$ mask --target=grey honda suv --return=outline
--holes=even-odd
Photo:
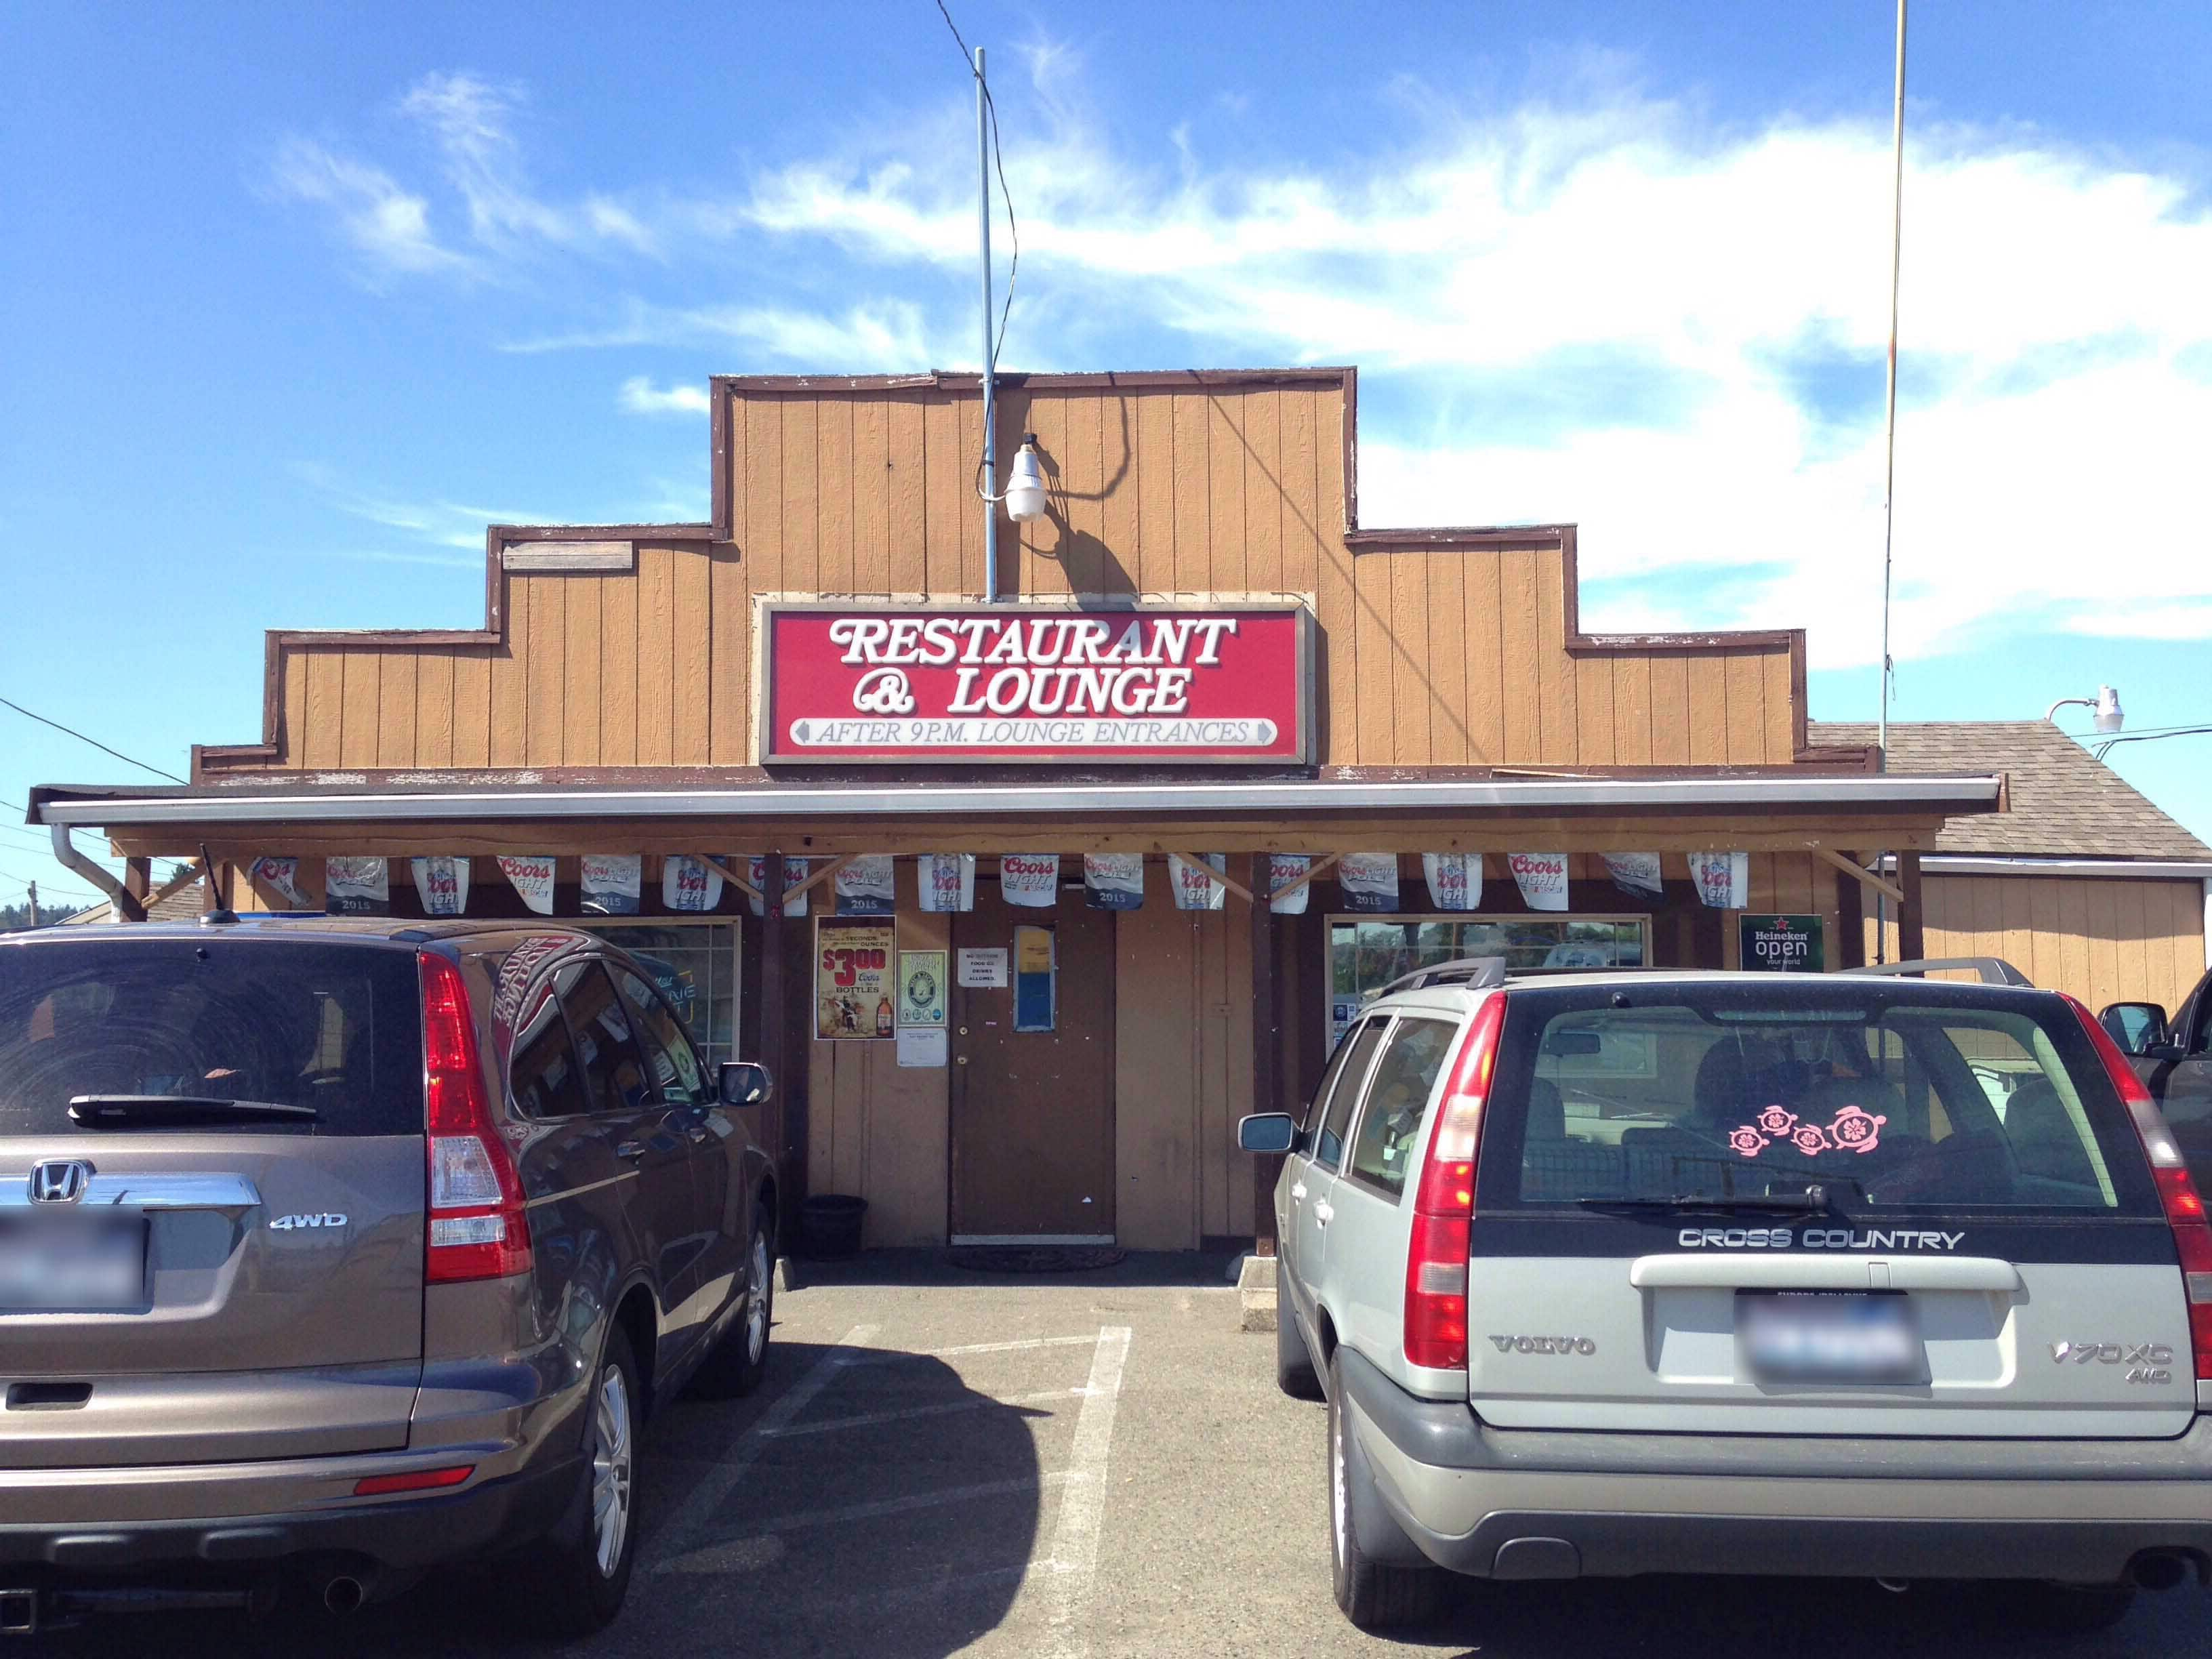
[[[681,1388],[742,1395],[761,1379],[769,1329],[778,1194],[753,1122],[770,1082],[755,1065],[707,1066],[647,970],[588,933],[546,925],[252,921],[58,930],[0,941],[0,1625],[16,1632],[107,1607],[311,1597],[339,1612],[398,1589],[428,1565],[494,1557],[549,1634],[582,1633],[614,1617],[632,1572],[641,1423]]]
[[[1432,1610],[1449,1573],[1510,1581],[1686,1571],[2011,1582],[1998,1602],[2049,1625],[2089,1627],[2119,1617],[2136,1586],[2166,1587],[2212,1570],[2212,1228],[2171,1133],[2112,1041],[2077,1002],[2030,987],[1864,975],[1658,973],[1504,979],[1480,962],[1410,975],[1360,1012],[1336,1050],[1306,1115],[1246,1118],[1247,1149],[1289,1152],[1274,1198],[1281,1251],[1278,1378],[1288,1392],[1328,1398],[1329,1515],[1336,1598],[1357,1624],[1403,1624]]]

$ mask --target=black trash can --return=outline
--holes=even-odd
[[[818,1194],[807,1197],[801,1205],[801,1254],[814,1260],[842,1260],[858,1255],[861,1246],[863,1218],[868,1201],[858,1196],[842,1194]]]

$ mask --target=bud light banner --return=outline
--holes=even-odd
[[[380,857],[331,857],[326,860],[326,911],[332,915],[387,915],[390,908],[387,860]]]
[[[529,909],[539,915],[550,915],[554,909],[556,893],[556,860],[552,855],[500,855],[497,861],[503,874]]]
[[[1060,873],[1059,854],[1004,854],[1000,860],[1000,875],[1002,897],[1009,906],[1051,908],[1057,903]]]
[[[1563,912],[1568,908],[1569,860],[1565,854],[1510,854],[1508,861],[1525,904],[1530,910]]]
[[[1270,913],[1280,915],[1305,915],[1312,886],[1307,879],[1313,861],[1309,855],[1271,854],[1268,898]]]
[[[312,904],[299,884],[299,859],[295,857],[262,857],[255,860],[248,871],[249,882],[265,886],[276,895],[288,908],[301,909],[313,908]]]
[[[787,856],[784,860],[784,876],[787,896],[781,907],[786,918],[805,918],[808,914],[808,895],[805,893],[792,894],[791,890],[807,879],[809,870],[808,860]],[[749,878],[757,893],[763,893],[766,877],[766,858],[755,856],[748,861]],[[750,896],[749,902],[751,914],[757,918],[765,916],[765,899],[762,896]]]
[[[1435,909],[1449,912],[1468,912],[1474,910],[1481,902],[1483,872],[1480,854],[1423,854],[1424,878]]]
[[[581,906],[586,913],[609,915],[635,915],[641,913],[642,886],[642,855],[585,855],[581,861]]]
[[[470,888],[471,862],[467,857],[415,857],[411,861],[412,876],[425,915],[434,917],[459,916],[465,912]]]
[[[920,906],[922,911],[939,914],[970,911],[974,908],[976,860],[974,854],[922,854],[917,860]]]
[[[1144,899],[1145,860],[1141,854],[1086,854],[1084,860],[1084,874],[1087,903],[1094,909],[1133,910],[1141,908]]]
[[[1145,606],[1046,613],[1036,607],[882,608],[812,603],[767,605],[763,620],[764,763],[1294,763],[1310,759],[1310,617],[1303,605]]]
[[[1392,853],[1360,853],[1343,854],[1334,872],[1340,888],[1342,908],[1348,912],[1373,913],[1395,913],[1400,908],[1398,856]]]
[[[720,905],[724,882],[721,873],[698,859],[685,855],[671,855],[663,861],[663,904],[671,913],[709,913]]]
[[[1655,853],[1627,853],[1601,855],[1614,886],[1632,896],[1657,899],[1663,896],[1661,856]]]
[[[1225,908],[1226,886],[1215,877],[1226,872],[1226,857],[1220,853],[1200,855],[1185,855],[1170,860],[1175,905],[1178,910],[1219,910]]]
[[[887,915],[896,912],[895,861],[890,855],[857,855],[839,868],[833,878],[838,915]]]
[[[1748,853],[1690,853],[1687,857],[1691,877],[1703,903],[1709,908],[1742,909],[1748,906]]]

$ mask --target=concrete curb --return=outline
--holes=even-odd
[[[1277,1259],[1272,1255],[1246,1255],[1243,1260],[1237,1279],[1240,1310],[1239,1329],[1248,1333],[1273,1332],[1277,1329]]]

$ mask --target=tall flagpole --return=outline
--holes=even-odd
[[[1881,632],[1880,690],[1878,730],[1878,763],[1886,771],[1893,670],[1890,641],[1899,325],[1899,294],[1901,258],[1901,207],[1904,156],[1903,149],[1906,61],[1906,0],[1898,0],[1893,112],[1893,259],[1887,386],[1887,450],[1885,500],[1885,538]]]

